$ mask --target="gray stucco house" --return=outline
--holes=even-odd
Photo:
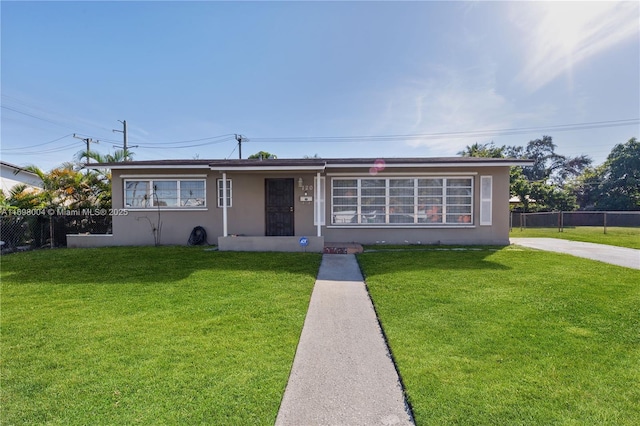
[[[209,242],[218,245],[221,250],[267,250],[300,251],[300,238],[307,237],[309,251],[321,251],[325,244],[339,242],[403,244],[486,244],[505,245],[509,243],[509,167],[532,165],[530,160],[461,157],[441,158],[211,160],[182,160],[138,161],[93,165],[111,168],[114,216],[113,234],[93,243],[71,243],[77,245],[148,245],[156,243],[185,245],[194,226],[201,226],[206,230]]]

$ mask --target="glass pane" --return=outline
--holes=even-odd
[[[395,188],[390,188],[390,192],[389,195],[393,197],[400,196],[411,196],[411,198],[414,194],[414,189],[413,187],[409,188],[403,188],[397,187]]]
[[[471,215],[469,214],[463,214],[459,215],[447,214],[447,223],[458,223],[462,224],[465,223],[471,223]]]
[[[364,188],[383,188],[383,190],[386,186],[386,182],[385,179],[362,179],[361,182],[361,187]]]
[[[333,210],[333,214],[332,216],[334,224],[357,223],[357,217],[356,213],[357,211],[355,207],[349,206],[335,206],[334,204]]]
[[[413,188],[414,184],[414,180],[412,179],[390,179],[389,182],[391,188],[406,187],[404,188],[408,187]]]
[[[447,187],[471,187],[471,179],[466,178],[462,178],[460,179],[448,179],[447,182]]]
[[[449,205],[466,204],[470,205],[471,203],[471,197],[447,197],[447,204]]]
[[[471,195],[471,189],[469,188],[463,188],[459,187],[461,188],[447,188],[447,195]]]
[[[334,197],[353,197],[357,195],[357,189],[355,188],[334,188],[333,193]]]
[[[188,207],[197,206],[204,206],[205,204],[204,181],[180,181],[180,205]]]
[[[419,179],[418,182],[418,186],[421,187],[442,187],[443,185],[443,180],[441,179]]]
[[[435,188],[419,188],[418,191],[418,195],[421,196],[441,196],[443,192],[443,188],[439,187],[437,188],[433,187]]]
[[[447,213],[450,214],[455,214],[453,213],[462,214],[470,214],[471,212],[471,206],[469,205],[467,206],[448,206],[447,209]]]
[[[125,207],[138,208],[150,207],[149,186],[149,181],[127,181],[125,185]]]
[[[177,195],[177,181],[153,181],[154,189],[154,198],[153,202],[154,206],[178,206]]]
[[[361,195],[364,196],[380,196],[384,197],[386,195],[385,192],[386,192],[385,188],[364,188],[364,186],[361,190]]]
[[[333,188],[344,188],[346,187],[357,188],[357,180],[355,179],[334,179],[333,182]]]

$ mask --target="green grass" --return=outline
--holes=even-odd
[[[451,251],[442,250],[363,253],[359,258],[374,303],[402,377],[418,425],[464,424],[469,425],[581,425],[586,424],[635,425],[640,423],[640,271],[558,254],[513,247],[499,249]]]
[[[199,248],[149,247],[42,251],[2,256],[1,321],[2,329],[1,424],[50,424],[55,425],[116,424],[273,424],[288,378],[320,260],[316,254],[236,253],[207,252]]]
[[[640,249],[640,227],[635,228],[629,227],[607,227],[607,232],[605,235],[603,227],[571,227],[564,228],[563,232],[558,232],[558,228],[529,228],[521,230],[515,227],[510,233],[510,237],[533,237],[554,238],[611,245],[636,249]]]

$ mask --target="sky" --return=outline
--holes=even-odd
[[[560,155],[590,155],[595,165],[603,163],[614,146],[640,134],[640,2],[216,2],[112,1],[36,2],[0,1],[1,37],[1,160],[21,166],[35,165],[46,171],[70,160],[87,145],[81,138],[92,138],[91,149],[106,155],[123,144],[122,121],[127,121],[128,142],[136,160],[239,158],[236,135],[242,135],[242,157],[264,150],[281,158],[410,157],[454,156],[472,143],[518,146],[550,134]]]

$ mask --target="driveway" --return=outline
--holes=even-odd
[[[551,238],[511,238],[510,243],[536,249],[568,254],[575,256],[603,262],[634,269],[640,269],[640,250],[600,244],[573,241]]]

